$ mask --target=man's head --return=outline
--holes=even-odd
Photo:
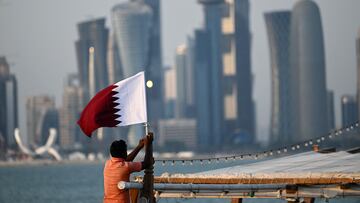
[[[110,153],[112,157],[121,158],[127,158],[127,146],[125,141],[123,140],[117,140],[112,143],[110,147]]]

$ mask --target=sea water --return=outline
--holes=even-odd
[[[78,203],[101,203],[103,195],[103,169],[104,163],[97,162],[91,163],[61,163],[21,165],[4,166],[0,167],[0,203]],[[160,163],[155,165],[155,175],[159,175],[165,172],[176,173],[183,173],[196,172],[235,165],[237,163],[221,163],[184,165],[176,164],[173,166],[168,164],[164,166]],[[160,199],[159,202],[182,202],[186,203],[205,202],[230,202],[230,199]],[[286,202],[285,200],[249,199],[245,199],[243,202],[255,203]],[[360,202],[360,199],[348,199],[343,199],[329,200],[329,202],[344,203],[353,203]],[[326,200],[319,199],[315,202],[326,202]]]

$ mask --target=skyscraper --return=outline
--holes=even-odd
[[[250,137],[252,143],[255,139],[256,132],[255,131],[255,103],[252,98],[253,84],[253,77],[251,71],[251,44],[250,21],[250,14],[249,16],[250,7],[249,0],[234,0],[235,18],[235,35],[236,57],[236,70],[237,92],[237,106],[238,122],[240,130],[245,131]]]
[[[360,101],[359,103],[360,99],[360,29],[359,27],[358,34],[356,41],[356,49],[357,65],[357,93],[358,109],[358,117],[359,115],[358,121],[360,121]]]
[[[176,84],[177,82],[176,89],[177,87],[176,94],[176,105],[175,114],[176,118],[185,118],[186,110],[186,98],[187,94],[186,91],[188,90],[185,86],[186,82],[187,60],[187,48],[185,44],[184,44],[177,47],[175,55],[175,59],[176,79]]]
[[[344,127],[355,123],[356,121],[357,123],[358,115],[358,105],[355,97],[350,95],[345,95],[341,97],[341,101],[342,117],[342,127]]]
[[[187,91],[186,102],[188,107],[187,108],[188,113],[187,116],[190,117],[194,118],[195,116],[195,97],[194,74],[194,62],[195,52],[194,54],[195,48],[195,41],[193,37],[188,36],[187,39],[187,68],[186,75],[187,81],[186,85]]]
[[[10,73],[10,68],[8,63],[5,57],[0,57],[0,159],[5,153],[7,148],[14,148],[16,144],[14,138],[14,129],[18,127],[18,117],[17,94],[17,81],[15,76]]]
[[[213,127],[212,122],[213,111],[212,106],[213,104],[211,99],[214,92],[211,87],[212,86],[210,78],[212,71],[209,70],[211,66],[210,65],[211,63],[209,59],[211,57],[210,48],[211,46],[209,42],[210,40],[210,34],[207,30],[199,29],[195,31],[195,67],[195,91],[196,99],[195,97],[196,107],[197,135],[197,143],[200,150],[206,150],[210,146],[216,147],[215,136],[216,136],[212,131]]]
[[[115,38],[119,51],[120,59],[124,77],[128,77],[133,75],[140,71],[145,71],[146,75],[146,80],[151,84],[147,90],[147,102],[148,120],[152,129],[157,130],[157,125],[158,121],[162,116],[163,112],[162,98],[163,100],[163,91],[162,78],[163,76],[161,58],[160,29],[160,2],[155,0],[143,1],[138,0],[119,4],[113,7],[112,12],[112,22],[114,29]],[[137,132],[138,136],[143,132]]]
[[[225,132],[223,132],[225,143],[228,144],[234,143],[231,140],[236,129],[241,128],[240,123],[240,113],[238,110],[238,81],[236,81],[236,76],[238,71],[237,67],[236,58],[237,49],[236,44],[236,31],[235,26],[236,18],[235,20],[236,13],[235,0],[226,0],[226,2],[223,6],[223,10],[224,10],[221,21],[221,39],[222,49],[221,51],[222,65],[221,69],[222,77],[223,109],[224,113],[223,117],[224,121],[224,128]],[[242,131],[246,131],[246,134],[250,137],[248,130],[243,128]]]
[[[175,113],[176,93],[176,72],[175,68],[171,68],[169,67],[164,69],[164,98],[165,106],[164,104],[165,109],[164,112],[164,116],[166,119],[173,118],[175,117]]]
[[[160,0],[134,0],[136,1],[143,2],[151,8],[152,13],[150,34],[148,56],[148,67],[149,67],[146,71],[147,76],[147,81],[151,80],[153,83],[153,87],[147,89],[148,107],[148,118],[153,127],[155,131],[157,130],[158,122],[164,115],[163,108],[163,95],[164,91],[163,80],[164,75],[163,68],[162,58],[162,54],[161,31],[161,9]]]
[[[83,89],[83,103],[85,106],[92,96],[97,92],[108,85],[107,60],[107,54],[108,38],[109,32],[105,25],[105,18],[100,18],[79,23],[78,26],[79,40],[76,41],[76,49],[78,65],[78,71],[80,80],[80,84]]]
[[[290,83],[289,79],[290,69],[290,60],[289,62],[290,52],[289,48],[290,44],[290,35],[291,11],[279,11],[277,12],[270,12],[264,14],[268,36],[271,64],[271,109],[270,142],[271,145],[278,144],[280,145],[289,143],[291,134],[290,123]]]
[[[206,115],[203,111],[209,111],[210,121],[209,125],[205,124],[206,120],[203,121],[197,120],[199,129],[205,129],[204,126],[211,127],[207,131],[211,132],[211,136],[215,145],[219,146],[223,144],[233,144],[232,140],[237,136],[241,136],[241,139],[249,143],[255,141],[255,112],[254,103],[252,97],[252,78],[250,61],[251,57],[250,52],[251,41],[249,25],[249,0],[198,0],[204,6],[205,24],[203,30],[198,30],[195,41],[195,50],[200,52],[195,53],[195,64],[194,68],[196,73],[195,83],[206,80],[211,81],[208,83],[210,90],[206,93],[201,94],[207,94],[206,100],[210,101],[209,109],[205,110],[202,103],[197,102],[196,107],[204,110],[197,110],[198,118]],[[208,38],[209,50],[203,50],[199,45],[203,43],[201,38]],[[201,66],[207,65],[207,73],[199,76]],[[205,53],[208,57],[209,62],[204,63],[201,58]],[[194,87],[196,88],[204,87],[199,84]],[[198,132],[200,137],[205,133]],[[200,101],[204,99],[197,95]],[[197,92],[202,92],[198,89]]]
[[[291,22],[290,51],[290,65],[291,69],[290,73],[291,89],[291,118],[294,142],[313,138],[324,134],[328,132],[327,107],[327,96],[325,72],[324,45],[322,26],[320,12],[317,4],[310,0],[301,0],[294,5]]]
[[[150,89],[151,96],[157,96],[156,100],[161,100],[163,88],[162,81],[163,73],[161,41],[161,9],[160,0],[133,0],[139,2],[144,3],[151,8],[152,13],[150,33],[149,46],[148,57],[149,55],[148,62],[149,70],[147,70],[147,78],[153,81],[157,88]],[[157,112],[157,110],[150,110],[151,114],[154,114],[154,118],[161,117],[161,112]]]
[[[122,65],[123,69],[124,77],[128,77],[133,75],[140,71],[143,71],[148,64],[150,43],[149,44],[150,34],[150,29],[152,25],[152,13],[151,8],[145,4],[135,1],[118,4],[112,8],[112,22],[114,29],[115,39],[119,49],[120,58]]]
[[[196,35],[195,55],[197,55],[195,59],[196,63],[195,68],[199,69],[197,73],[196,80],[198,90],[197,93],[197,102],[198,126],[199,143],[201,147],[205,148],[211,145],[215,148],[212,149],[218,149],[224,140],[224,106],[223,102],[222,75],[221,39],[222,38],[221,27],[221,20],[223,13],[224,0],[199,0],[198,2],[203,5],[205,18],[204,31],[198,30],[195,35]],[[204,93],[199,93],[201,89],[203,89]],[[199,84],[201,82],[205,82],[207,79],[207,83]],[[208,115],[207,119],[203,118]],[[206,89],[203,85],[207,85]],[[208,59],[208,62],[203,61]],[[205,59],[204,56],[208,56]],[[200,105],[204,105],[201,108]],[[203,40],[207,39],[206,42]],[[204,104],[206,101],[207,105]]]
[[[109,47],[109,43],[113,43],[109,39],[109,31],[105,25],[105,18],[98,18],[79,23],[78,26],[79,39],[76,43],[76,48],[78,64],[78,72],[82,94],[82,99],[81,103],[84,107],[97,92],[109,85],[109,75],[108,70],[113,71],[112,80],[115,80],[119,71],[117,65],[116,57],[108,59],[108,50],[110,47],[111,51],[109,54],[116,53],[116,47],[111,46]],[[101,128],[96,133],[96,139],[91,142],[88,140],[80,138],[86,151],[94,151],[99,152],[104,146],[104,140],[102,140],[102,134],[105,129]],[[114,65],[108,68],[107,65]]]
[[[58,118],[58,112],[55,106],[55,99],[46,95],[41,96],[36,96],[28,97],[26,101],[26,112],[27,120],[26,118],[27,126],[27,133],[29,144],[33,146],[39,146],[45,144],[46,141],[49,135],[49,128],[55,128],[58,130],[59,123]]]
[[[187,118],[194,117],[194,84],[193,86],[194,81],[193,58],[193,41],[190,37],[187,44],[183,44],[178,46],[176,50],[175,57],[176,81],[176,107],[175,116],[178,118]]]
[[[64,149],[74,149],[76,143],[80,143],[80,133],[79,128],[76,123],[80,113],[82,109],[81,99],[82,97],[82,93],[81,89],[79,85],[79,79],[77,74],[69,74],[66,80],[66,83],[64,87],[62,105],[59,115],[60,119],[60,146]]]

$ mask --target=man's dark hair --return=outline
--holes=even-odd
[[[127,158],[127,146],[125,141],[123,140],[118,140],[116,141],[115,141],[111,144],[110,149],[110,153],[112,157],[121,158]]]

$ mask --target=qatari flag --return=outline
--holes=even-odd
[[[111,85],[97,93],[90,101],[84,109],[77,123],[85,134],[90,137],[93,131],[101,127],[109,127],[124,126],[141,123],[147,123],[146,95],[145,88],[145,79],[144,72],[138,72],[140,73]]]

